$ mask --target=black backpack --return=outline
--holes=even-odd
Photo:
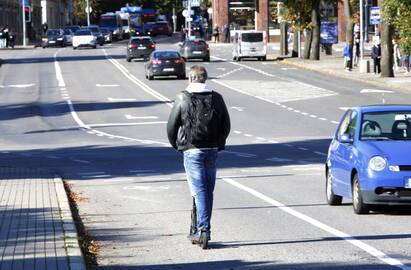
[[[187,111],[186,128],[187,135],[191,138],[191,143],[195,145],[199,144],[204,145],[218,141],[219,135],[219,116],[217,111],[215,110],[213,100],[213,93],[191,93],[184,91],[187,97],[189,102]]]

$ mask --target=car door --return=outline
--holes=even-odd
[[[340,195],[347,196],[351,196],[351,171],[353,167],[353,143],[339,142],[338,137],[344,134],[348,134],[354,141],[354,139],[356,128],[356,124],[358,117],[358,113],[354,110],[349,110],[344,117],[337,131],[336,136],[333,140],[331,147],[331,153],[330,157],[331,167],[331,171],[333,178],[333,187],[335,192]]]

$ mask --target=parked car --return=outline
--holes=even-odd
[[[240,61],[245,58],[255,58],[265,61],[267,52],[266,35],[266,31],[243,30],[235,32],[232,38],[232,46],[233,44],[232,52],[233,60]]]
[[[90,26],[86,28],[89,29],[96,38],[96,42],[101,46],[103,46],[105,42],[105,38],[101,31],[100,30],[98,26]]]
[[[57,46],[62,47],[66,46],[66,39],[64,33],[65,32],[61,29],[48,29],[46,33],[46,35],[42,40],[42,46],[43,48]]]
[[[97,44],[97,39],[92,33],[89,29],[83,29],[76,31],[76,32],[73,37],[73,49],[76,49],[80,47],[89,47],[96,48]]]
[[[152,36],[163,35],[171,36],[173,31],[171,27],[167,21],[158,21],[153,25],[152,32]]]
[[[127,45],[127,60],[129,63],[132,59],[139,58],[143,58],[144,60],[148,59],[151,53],[155,50],[156,46],[154,41],[148,36],[141,36],[139,37],[131,37]]]
[[[111,43],[113,40],[113,35],[111,31],[109,29],[105,28],[100,28],[100,30],[102,34],[104,37],[105,44],[106,43]]]
[[[185,79],[186,77],[185,61],[177,51],[155,51],[151,53],[149,60],[145,64],[145,69],[146,79],[153,80],[155,76],[176,76],[180,79]]]
[[[73,33],[71,29],[69,28],[64,28],[63,30],[66,41],[67,46],[68,45],[72,45]]]
[[[390,205],[399,204],[411,205],[411,106],[399,105],[380,105],[378,106],[365,106],[353,108],[346,111],[339,125],[330,145],[326,165],[326,196],[328,205],[337,205],[341,204],[343,197],[352,197],[354,212],[358,214],[368,213],[371,205],[380,204]]]
[[[201,59],[208,62],[210,61],[210,53],[209,46],[204,40],[200,39],[196,39],[192,40],[185,40],[181,46],[180,53],[183,57],[183,58],[187,60],[190,59]]]

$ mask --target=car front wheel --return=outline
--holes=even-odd
[[[333,191],[332,184],[332,177],[330,172],[328,170],[326,177],[326,197],[328,205],[341,205],[343,197],[338,195],[335,195]]]
[[[353,181],[352,186],[352,190],[353,208],[355,213],[358,214],[368,214],[369,212],[369,205],[364,203],[363,200],[362,193],[360,187],[360,185],[358,175],[355,175]]]

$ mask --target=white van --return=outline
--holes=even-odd
[[[266,37],[266,31],[258,31],[250,30],[248,31],[236,31],[232,37],[233,50],[232,51],[233,60],[239,61],[244,58],[255,58],[265,61],[266,59],[267,48]]]

